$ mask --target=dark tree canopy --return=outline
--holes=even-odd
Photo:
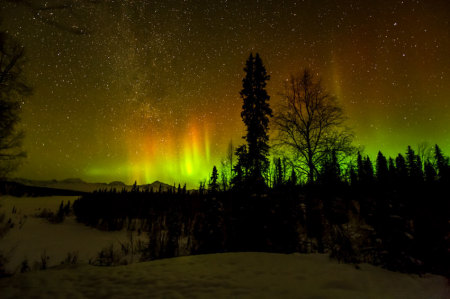
[[[449,159],[447,158],[443,155],[442,151],[438,145],[435,145],[435,148],[434,155],[436,167],[438,171],[438,175],[440,180],[446,181],[450,181],[450,166]]]
[[[278,130],[277,145],[287,149],[292,155],[293,160],[297,168],[307,175],[309,182],[314,182],[319,174],[320,169],[326,162],[332,151],[338,157],[344,156],[354,151],[351,142],[353,137],[349,129],[345,127],[344,123],[345,119],[343,111],[336,98],[327,93],[322,86],[320,79],[315,79],[309,70],[304,70],[300,75],[292,76],[288,84],[286,84],[284,96],[285,100],[284,104],[275,118],[275,122]]]
[[[395,160],[396,164],[396,178],[398,179],[399,183],[404,183],[405,180],[408,176],[408,171],[406,161],[403,155],[399,154],[398,155]]]
[[[389,175],[388,164],[386,157],[379,151],[377,156],[376,165],[376,173],[377,181],[382,184],[384,184],[388,182]]]
[[[4,177],[13,170],[16,169],[20,161],[25,155],[21,148],[22,141],[24,136],[23,132],[17,128],[20,119],[19,115],[23,96],[28,95],[31,91],[25,82],[22,73],[22,67],[24,55],[24,49],[9,37],[6,33],[0,32],[0,178]]]
[[[275,188],[278,187],[282,186],[284,182],[284,170],[282,166],[281,159],[282,158],[278,158],[274,159],[274,166],[275,164],[274,174],[273,185]]]
[[[373,183],[375,178],[373,165],[371,161],[369,156],[363,157],[360,152],[358,152],[356,165],[357,169],[357,175],[355,174],[356,175],[355,180],[359,185],[363,186],[367,186]],[[378,154],[377,159],[376,169],[378,172],[378,160],[383,158],[381,158]]]
[[[410,180],[414,183],[416,183],[422,180],[423,180],[422,162],[421,161],[420,156],[416,155],[414,151],[411,147],[412,146],[408,146],[406,156],[406,158],[408,173]]]
[[[321,183],[330,186],[334,186],[340,183],[341,181],[341,170],[336,153],[333,149],[326,159],[321,169],[320,176],[319,176]]]
[[[209,191],[211,192],[215,192],[219,191],[218,176],[218,172],[216,166],[214,166],[212,172],[212,173],[209,184]]]
[[[436,181],[437,175],[436,171],[431,162],[430,161],[426,161],[424,165],[424,171],[425,181],[428,183],[432,183]]]
[[[262,174],[267,168],[269,164],[268,156],[269,152],[269,147],[268,143],[269,139],[268,133],[269,119],[272,115],[272,111],[269,105],[269,96],[266,90],[266,81],[270,79],[259,55],[250,54],[245,66],[244,70],[246,74],[243,80],[243,88],[240,94],[243,100],[241,116],[246,127],[247,133],[244,137],[247,142],[247,149],[241,148],[235,153],[238,157],[238,167],[245,167],[244,173],[248,179],[258,181],[262,181]]]

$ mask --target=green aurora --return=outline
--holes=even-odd
[[[27,55],[25,73],[35,93],[23,102],[22,124],[27,136],[23,144],[29,158],[13,176],[37,179],[58,179],[78,177],[88,181],[116,181],[147,183],[159,180],[170,184],[187,182],[189,187],[196,187],[224,157],[230,140],[236,145],[243,143],[244,127],[240,118],[242,102],[239,96],[244,63],[250,52],[259,52],[271,77],[268,88],[274,113],[282,98],[283,85],[290,75],[308,67],[321,75],[324,86],[339,99],[346,111],[349,126],[355,131],[355,145],[361,145],[372,158],[380,150],[391,156],[406,152],[407,144],[417,148],[418,143],[439,144],[446,154],[450,153],[450,24],[450,5],[446,0],[426,1],[324,1],[105,1],[96,3],[78,1],[71,11],[57,10],[49,17],[73,28],[86,27],[86,34],[75,34],[69,30],[44,22],[27,5],[7,1],[0,3],[2,28],[24,45]]]

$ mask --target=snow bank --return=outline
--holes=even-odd
[[[193,298],[197,297],[210,298],[250,297],[255,298],[449,298],[450,293],[445,277],[430,275],[423,277],[392,272],[365,264],[358,270],[354,266],[331,261],[326,255],[312,254],[292,254],[288,255],[264,253],[225,253],[182,257],[115,267],[98,267],[87,265],[69,266],[22,274],[0,280],[0,291],[2,298],[54,297],[65,298],[134,298]]]
[[[88,259],[94,257],[103,248],[118,241],[127,242],[127,232],[103,232],[77,223],[70,217],[60,224],[50,224],[47,220],[32,217],[44,208],[56,211],[61,201],[73,201],[77,197],[57,197],[19,198],[4,196],[0,198],[0,210],[13,220],[14,226],[0,241],[0,251],[6,253],[10,260],[8,271],[18,272],[18,267],[26,256],[32,268],[34,261],[38,261],[44,250],[50,258],[48,265],[54,267],[44,271],[33,271],[8,278],[0,279],[0,298],[127,298],[131,297],[146,298],[212,297],[221,298],[237,297],[268,298],[450,298],[450,292],[445,278],[439,276],[427,275],[423,277],[392,272],[366,264],[360,265],[360,271],[351,265],[341,264],[331,260],[326,255],[312,254],[293,254],[289,255],[262,253],[231,253],[191,256],[175,258],[115,267],[96,267],[87,264]],[[75,251],[79,253],[79,265],[59,265],[69,252]],[[17,212],[12,214],[13,206]]]
[[[44,252],[49,257],[48,266],[58,265],[67,257],[68,253],[77,253],[79,262],[87,263],[89,259],[95,258],[98,252],[112,244],[119,249],[119,242],[127,243],[129,235],[126,231],[104,232],[76,222],[74,217],[66,217],[63,223],[53,224],[44,219],[35,217],[35,215],[44,209],[56,212],[62,200],[65,204],[70,200],[72,204],[77,197],[58,196],[48,197],[23,197],[1,196],[0,201],[0,213],[5,213],[7,221],[10,217],[14,225],[0,241],[0,251],[4,253],[9,261],[5,268],[9,272],[17,272],[22,262],[27,259],[30,267],[33,268],[33,264],[40,261],[41,256]],[[18,212],[12,213],[13,206]],[[146,239],[146,235],[141,237]]]

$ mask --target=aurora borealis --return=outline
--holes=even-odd
[[[321,75],[325,86],[343,105],[356,138],[356,144],[365,146],[366,153],[374,156],[379,149],[389,155],[405,152],[407,145],[417,146],[419,142],[438,143],[446,153],[450,153],[450,3],[445,0],[415,1],[358,1],[354,0],[334,1],[225,1],[180,1],[132,1],[35,0],[33,7],[50,7],[54,4],[70,4],[71,9],[44,10],[37,12],[26,5],[27,1],[1,1],[1,28],[17,39],[26,49],[25,75],[34,89],[34,95],[23,100],[22,125],[26,133],[24,149],[29,153],[25,163],[14,175],[34,179],[61,179],[75,176],[90,181],[114,181],[148,183],[157,180],[169,183],[187,182],[192,188],[208,177],[214,164],[219,166],[231,139],[235,145],[241,144],[244,128],[240,116],[242,101],[239,96],[244,64],[250,52],[259,52],[271,77],[268,88],[274,113],[280,100],[284,82],[290,75],[308,66]],[[83,28],[83,34],[77,34],[66,28]]]

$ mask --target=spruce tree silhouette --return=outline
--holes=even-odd
[[[422,164],[419,156],[415,154],[414,150],[409,146],[408,145],[406,156],[408,174],[410,182],[414,184],[419,183],[423,181],[423,177]]]
[[[331,187],[337,186],[341,181],[341,171],[339,163],[337,157],[336,153],[333,149],[330,154],[328,156],[321,170],[320,177],[320,179],[321,183]]]
[[[211,193],[215,193],[215,192],[219,191],[218,176],[218,172],[216,166],[214,166],[212,172],[212,173],[209,184],[209,190]]]
[[[396,164],[396,178],[397,184],[399,184],[403,186],[407,182],[408,176],[408,171],[405,158],[400,154],[399,153],[395,160]]]
[[[437,175],[436,171],[433,165],[430,161],[426,161],[424,165],[424,171],[425,181],[428,183],[432,183],[436,181]]]
[[[374,179],[374,174],[373,165],[368,155],[364,160],[363,165],[364,169],[364,173],[368,184],[373,183]]]
[[[247,176],[248,178],[249,168],[250,168],[247,147],[246,145],[242,145],[238,147],[237,148],[235,154],[237,158],[237,162],[235,166],[234,164],[233,171],[234,174],[231,180],[231,184],[234,189],[237,190],[241,190],[245,187],[246,181]]]
[[[367,186],[373,183],[374,178],[374,174],[373,165],[369,157],[367,155],[364,159],[358,151],[357,161],[358,181],[362,186]]]
[[[442,151],[438,145],[435,145],[435,150],[434,157],[439,179],[442,182],[449,182],[450,180],[450,172],[449,159],[443,155]]]
[[[385,156],[379,151],[377,156],[376,165],[376,176],[377,180],[380,185],[385,185],[388,183],[389,179],[389,173],[387,161]]]
[[[389,183],[392,184],[396,181],[396,174],[397,170],[396,168],[394,159],[391,157],[389,157],[388,167]]]
[[[362,156],[360,152],[358,152],[357,157],[357,171],[358,183],[362,183],[365,179],[364,168],[363,160]]]
[[[266,87],[267,82],[270,78],[258,53],[254,57],[251,53],[248,59],[244,70],[246,74],[243,80],[243,88],[240,93],[243,103],[241,116],[247,130],[247,135],[243,138],[247,141],[248,151],[241,150],[240,152],[236,151],[239,160],[238,162],[242,167],[247,168],[245,172],[245,176],[246,183],[255,186],[266,186],[262,175],[269,165],[269,161],[267,157],[269,153],[269,147],[268,143],[269,139],[268,133],[269,127],[269,119],[272,115],[272,111],[269,105],[269,95],[267,94]],[[245,159],[247,163],[242,163],[241,159]]]
[[[283,171],[281,163],[281,158],[276,158],[274,161],[275,166],[274,181],[273,183],[274,187],[274,188],[278,188],[282,186],[283,182]]]

